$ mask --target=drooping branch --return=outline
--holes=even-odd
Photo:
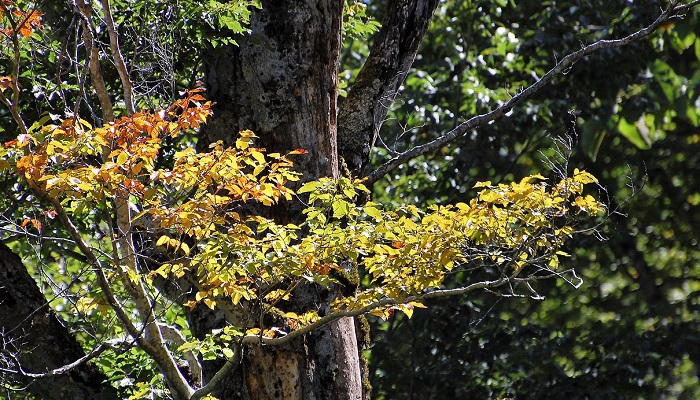
[[[494,288],[502,286],[511,280],[507,277],[503,277],[495,280],[478,282],[461,288],[453,289],[434,290],[420,295],[410,296],[402,301],[392,298],[386,298],[370,304],[364,307],[355,310],[339,311],[332,313],[321,318],[315,322],[290,333],[284,337],[276,338],[272,338],[262,337],[258,335],[248,335],[243,338],[241,344],[247,344],[282,345],[287,343],[297,337],[307,334],[341,318],[346,317],[354,317],[368,313],[376,309],[383,307],[437,298],[462,295],[480,289]]]
[[[351,87],[347,97],[340,105],[338,117],[338,151],[354,175],[360,175],[362,170],[369,160],[370,153],[382,124],[401,84],[402,84],[414,59],[420,43],[429,25],[433,13],[438,4],[438,0],[390,0],[386,8],[386,15],[368,58]]]
[[[40,379],[47,378],[68,373],[82,366],[95,358],[111,347],[110,343],[104,342],[99,345],[89,353],[70,363],[43,373],[36,373],[25,371],[21,364],[20,360],[16,359],[18,366],[16,370],[12,370],[0,367],[0,371],[14,373],[32,379]]]
[[[507,276],[496,280],[478,282],[462,288],[447,290],[437,290],[417,296],[411,296],[402,301],[391,298],[386,298],[355,310],[338,311],[323,317],[313,323],[291,332],[285,336],[278,338],[269,338],[258,335],[245,335],[233,348],[233,354],[224,365],[205,386],[195,392],[190,399],[200,399],[213,391],[219,383],[223,379],[238,365],[241,359],[241,348],[246,345],[261,344],[271,346],[281,346],[289,343],[297,338],[315,331],[343,318],[354,317],[366,314],[377,308],[442,297],[462,295],[480,289],[496,288],[511,281]]]
[[[623,38],[612,40],[601,40],[583,47],[579,50],[566,56],[536,82],[515,95],[506,103],[487,113],[475,116],[460,124],[452,130],[432,141],[403,152],[390,160],[366,176],[368,184],[374,183],[396,168],[419,156],[431,153],[474,130],[500,118],[542,89],[560,74],[564,74],[576,63],[590,54],[600,50],[622,47],[650,36],[666,23],[672,17],[679,16],[700,3],[698,0],[682,5],[678,5],[679,0],[675,0],[670,3],[668,8],[652,23],[646,27]]]

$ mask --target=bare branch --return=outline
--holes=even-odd
[[[92,5],[84,0],[75,0],[76,7],[82,20],[83,34],[85,42],[89,68],[91,79],[101,105],[103,121],[105,123],[114,121],[114,115],[113,106],[102,75],[99,64],[99,50],[95,43],[93,28],[90,18],[92,11]]]
[[[7,6],[4,2],[0,2],[0,9],[9,21],[12,28],[12,34],[11,34],[13,53],[11,78],[10,86],[12,90],[12,94],[11,99],[6,97],[0,90],[0,101],[7,106],[15,122],[19,127],[20,133],[27,134],[28,130],[24,121],[19,113],[18,105],[20,92],[18,83],[21,53],[20,52],[20,44],[18,34],[17,24]],[[22,25],[26,22],[22,20]]]
[[[77,368],[98,356],[106,350],[113,346],[105,341],[89,353],[73,362],[43,373],[35,373],[24,371],[19,364],[19,360],[15,360],[18,366],[17,370],[11,370],[0,367],[0,371],[21,375],[25,377],[35,379],[46,378],[67,373]]]
[[[448,144],[471,131],[502,117],[507,113],[543,88],[559,75],[567,72],[575,63],[594,52],[604,49],[617,48],[625,46],[647,37],[656,31],[672,17],[679,15],[700,3],[700,0],[695,0],[685,5],[677,6],[679,0],[673,0],[669,6],[654,22],[642,29],[621,39],[611,40],[601,40],[583,47],[579,50],[566,56],[537,81],[519,93],[515,95],[507,102],[490,112],[472,117],[444,135],[428,143],[413,148],[404,152],[388,161],[367,176],[367,183],[372,184],[383,177],[397,167],[417,157],[434,151]]]
[[[104,18],[106,23],[110,41],[110,49],[123,86],[124,97],[126,108],[127,116],[131,116],[135,113],[135,109],[133,97],[133,87],[120,48],[119,41],[110,7],[109,0],[100,0],[104,14]]]

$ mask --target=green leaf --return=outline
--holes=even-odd
[[[603,141],[607,133],[607,129],[606,124],[603,123],[600,118],[596,117],[584,122],[581,127],[581,146],[586,155],[591,158],[591,160],[595,161]]]
[[[651,142],[649,138],[648,134],[643,134],[637,126],[643,122],[639,122],[636,124],[629,123],[624,117],[620,117],[618,124],[618,128],[619,132],[633,144],[640,149],[649,149],[651,146]]]

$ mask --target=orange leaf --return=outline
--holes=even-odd
[[[321,264],[319,268],[319,272],[323,275],[328,275],[330,271],[330,264]]]
[[[4,76],[0,77],[0,91],[4,92],[4,90],[10,87],[11,87],[12,80],[11,79],[9,76]]]
[[[14,11],[13,13],[16,15],[20,25],[16,28],[24,38],[29,38],[34,31],[34,27],[41,28],[41,24],[40,20],[41,14],[37,11],[33,11],[26,14],[20,11]]]
[[[30,222],[40,233],[42,229],[42,225],[40,221],[36,219],[30,219],[26,218],[22,223],[21,227],[25,229],[26,229],[26,227]]]

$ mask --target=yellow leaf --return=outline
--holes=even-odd
[[[194,149],[191,148],[187,148],[187,149],[175,153],[173,157],[176,160],[189,155],[193,155],[195,153]]]
[[[556,269],[559,265],[559,261],[557,256],[555,255],[550,259],[549,263],[549,267]]]
[[[190,250],[189,246],[185,243],[180,243],[180,248],[186,256],[190,254]]]
[[[472,187],[474,188],[487,187],[491,186],[491,181],[486,181],[484,182],[478,182]]]
[[[11,77],[7,76],[1,76],[0,79],[0,91],[3,92],[4,92],[4,90],[12,86],[12,81]]]
[[[256,166],[254,169],[253,175],[256,176],[257,176],[265,170],[265,167],[263,166]]]
[[[75,307],[75,309],[78,313],[82,313],[84,314],[88,313],[92,310],[98,306],[98,305],[95,299],[90,297],[82,297],[77,300]]]
[[[243,139],[237,139],[235,143],[237,149],[244,150],[246,150],[249,146],[249,140]]]
[[[128,154],[125,152],[121,152],[117,157],[116,165],[120,166],[127,162],[128,160]]]
[[[427,307],[422,303],[417,301],[414,301],[407,303],[415,307],[420,308],[426,309]]]
[[[251,154],[253,158],[257,161],[262,164],[266,163],[265,157],[264,154],[261,153],[257,151],[253,151]]]
[[[288,291],[279,289],[277,289],[265,295],[265,300],[270,301],[275,301],[280,299],[283,300],[287,300],[289,299],[289,295]]]
[[[196,307],[197,303],[196,301],[190,300],[184,303],[183,304],[183,305],[190,308],[190,310],[194,309]]]
[[[168,236],[164,235],[160,237],[156,243],[156,246],[162,246],[169,242],[170,240],[170,238]]]
[[[412,317],[414,309],[412,304],[402,304],[398,306],[397,306],[409,319]]]
[[[244,131],[240,131],[239,134],[241,137],[248,138],[256,138],[257,136],[250,130],[242,130]]]
[[[171,269],[171,265],[169,264],[164,264],[158,268],[154,273],[159,275],[164,278],[168,278],[167,277]]]
[[[215,310],[214,309],[216,305],[216,302],[210,298],[204,298],[203,301],[211,310]]]

